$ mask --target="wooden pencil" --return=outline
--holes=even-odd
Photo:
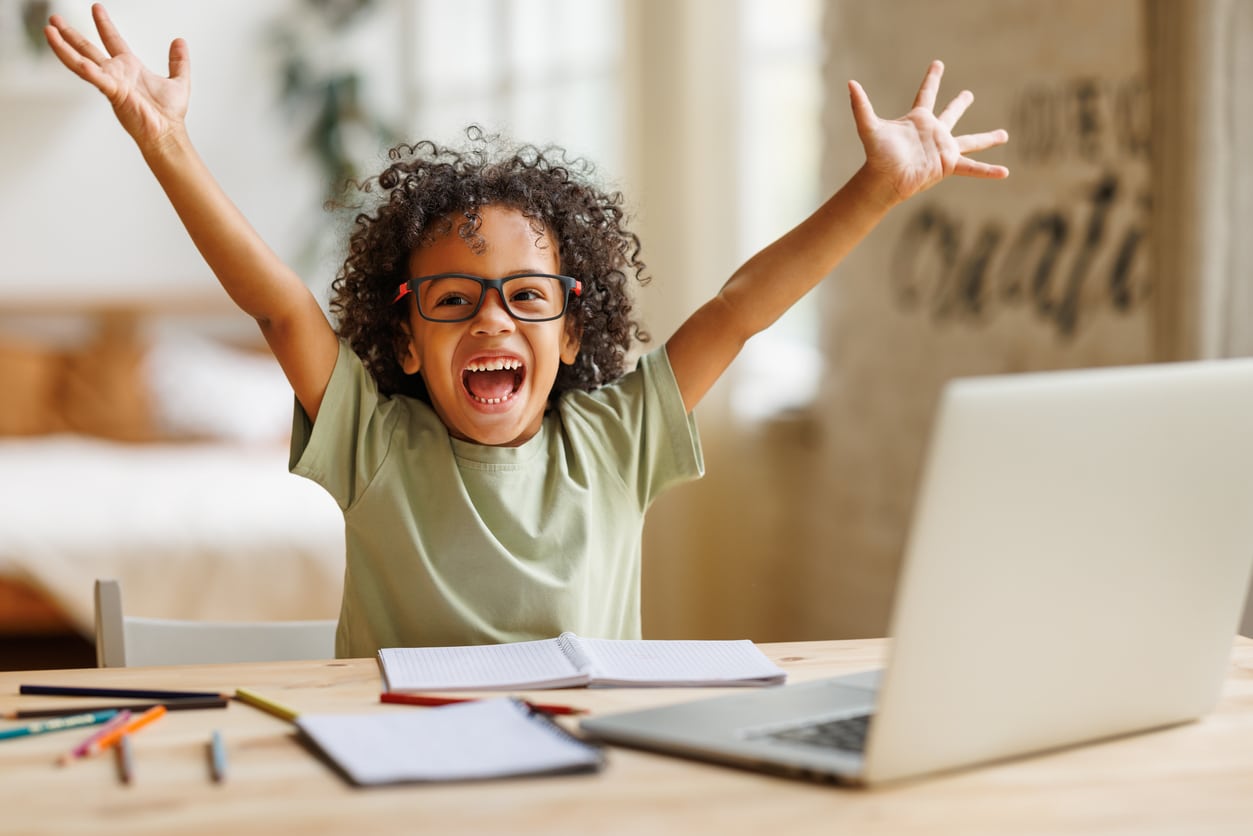
[[[229,699],[220,697],[184,698],[168,700],[158,703],[151,702],[143,703],[128,703],[88,706],[61,706],[30,709],[22,709],[1,713],[0,717],[10,720],[39,718],[44,717],[56,717],[110,710],[120,711],[129,710],[136,713],[148,710],[158,704],[164,705],[168,711],[226,708],[229,704]]]
[[[126,735],[135,732],[164,715],[167,711],[163,705],[158,704],[149,710],[131,718],[127,723],[113,730],[91,744],[88,754],[96,754],[114,746]]]
[[[122,734],[117,744],[117,760],[120,780],[125,784],[132,784],[134,775],[134,759],[131,738],[130,734]]]
[[[299,714],[293,709],[247,688],[237,688],[235,698],[289,722],[294,722]]]
[[[221,783],[225,781],[227,773],[227,765],[225,745],[221,730],[213,729],[209,745],[211,774],[214,783]]]
[[[380,702],[387,703],[434,707],[474,701],[481,699],[477,697],[456,697],[414,694],[399,692],[381,692],[380,697]],[[562,704],[538,703],[527,700],[522,700],[533,710],[549,714],[570,715],[587,713],[586,709]]]
[[[93,744],[115,729],[124,725],[128,722],[132,715],[131,711],[127,709],[122,709],[100,727],[97,731],[84,740],[73,749],[58,759],[58,765],[66,765],[78,758],[85,757],[91,750]]]
[[[24,684],[19,686],[19,693],[25,695],[68,696],[84,696],[108,698],[127,698],[162,701],[186,698],[228,698],[229,694],[210,692],[122,688]]]

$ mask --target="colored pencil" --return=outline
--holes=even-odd
[[[108,710],[50,718],[34,722],[23,726],[0,730],[0,740],[4,740],[94,725],[105,722],[118,713],[113,710]]]
[[[380,702],[424,706],[440,706],[466,702],[475,701],[482,698],[433,696],[393,692],[382,692],[380,696]],[[559,715],[570,715],[587,713],[586,709],[566,705],[539,703],[523,700],[532,710]]]
[[[128,708],[119,711],[107,721],[94,733],[84,740],[68,753],[58,758],[58,764],[66,765],[78,758],[86,756],[95,742],[118,727],[128,722],[133,713]]]
[[[123,734],[120,738],[117,747],[117,760],[120,780],[125,784],[132,784],[134,772],[133,761],[133,749],[130,734]]]
[[[299,714],[293,709],[272,700],[246,688],[237,688],[235,698],[287,721],[294,722]]]
[[[55,717],[109,710],[121,711],[127,709],[136,712],[146,711],[158,703],[143,703],[115,704],[85,707],[75,706],[63,706],[34,709],[21,709],[0,714],[3,719],[30,719],[42,717]],[[220,697],[170,699],[159,703],[165,706],[168,711],[225,708],[229,705],[229,699]]]
[[[45,685],[20,685],[19,694],[32,695],[61,696],[84,696],[108,698],[128,698],[164,701],[185,698],[225,698],[230,695],[217,692],[202,692],[162,690],[92,687]]]
[[[224,740],[220,730],[212,730],[209,747],[210,751],[210,761],[212,778],[215,783],[221,783],[225,781],[227,773],[227,761]]]
[[[164,715],[167,711],[163,705],[159,704],[140,714],[129,719],[125,724],[114,729],[91,744],[88,750],[88,755],[94,755],[116,745],[124,736],[139,730]]]

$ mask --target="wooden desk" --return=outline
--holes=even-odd
[[[611,749],[607,769],[596,775],[515,779],[469,784],[353,788],[297,741],[291,725],[238,702],[226,709],[172,713],[134,737],[136,783],[122,786],[112,757],[100,757],[57,768],[53,761],[86,734],[72,731],[0,742],[0,833],[238,834],[251,833],[612,833],[647,834],[694,833],[1019,834],[1024,833],[1245,834],[1253,832],[1253,640],[1236,638],[1228,681],[1217,710],[1199,723],[871,791],[817,785],[624,749]],[[381,680],[374,659],[319,662],[0,673],[0,710],[48,705],[53,698],[17,696],[22,683],[97,685],[232,691],[239,686],[254,688],[301,711],[340,712],[425,710],[377,703]],[[762,645],[794,682],[878,666],[886,646],[881,640]],[[714,689],[616,690],[530,692],[537,699],[611,711],[713,695]],[[212,728],[223,730],[229,749],[229,779],[221,786],[210,782],[205,748]]]

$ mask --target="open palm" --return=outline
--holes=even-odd
[[[45,35],[53,51],[65,66],[101,91],[108,99],[125,130],[141,145],[159,141],[173,129],[182,126],[187,111],[190,92],[190,62],[186,43],[180,38],[171,43],[169,57],[169,78],[164,77],[146,68],[130,49],[102,7],[98,4],[92,6],[93,18],[107,55],[58,16],[53,16],[45,30]]]
[[[1004,130],[954,136],[952,131],[956,123],[973,101],[973,94],[963,90],[939,114],[933,113],[944,65],[936,61],[930,65],[910,111],[898,119],[884,120],[876,115],[867,95],[859,83],[850,80],[849,89],[855,122],[866,154],[866,166],[889,186],[900,201],[930,187],[949,175],[969,176],[998,179],[1008,176],[1007,168],[970,159],[966,154],[1005,143],[1009,137]]]

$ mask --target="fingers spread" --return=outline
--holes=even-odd
[[[939,121],[951,129],[966,111],[973,102],[975,96],[968,90],[963,90],[949,103],[937,117]]]
[[[96,64],[103,63],[107,57],[88,39],[68,24],[58,15],[50,17],[50,25],[45,28],[45,35],[52,46],[52,32],[60,39],[62,44],[68,44],[78,55]]]
[[[171,79],[179,79],[188,77],[190,73],[190,66],[189,49],[185,41],[180,37],[171,42],[169,53],[169,75]]]
[[[1009,176],[1009,170],[1003,166],[984,163],[961,156],[957,161],[953,173],[957,175],[989,179],[1003,179]]]
[[[114,81],[101,70],[97,61],[85,56],[82,50],[76,48],[65,40],[61,30],[54,25],[49,25],[45,30],[45,36],[53,52],[66,67],[107,95],[111,95],[116,88]]]
[[[959,150],[964,154],[969,152],[978,151],[1004,144],[1009,140],[1006,130],[1000,129],[981,133],[962,135],[955,138]]]
[[[943,74],[944,66],[941,61],[935,60],[929,66],[914,102],[914,107],[933,110],[940,85],[941,78]]]
[[[114,25],[104,7],[98,3],[93,5],[92,10],[94,19],[103,44],[107,51],[112,56],[129,53],[131,50]]]
[[[854,119],[860,135],[871,128],[877,119],[869,98],[859,83],[855,81],[849,81],[849,93]]]

